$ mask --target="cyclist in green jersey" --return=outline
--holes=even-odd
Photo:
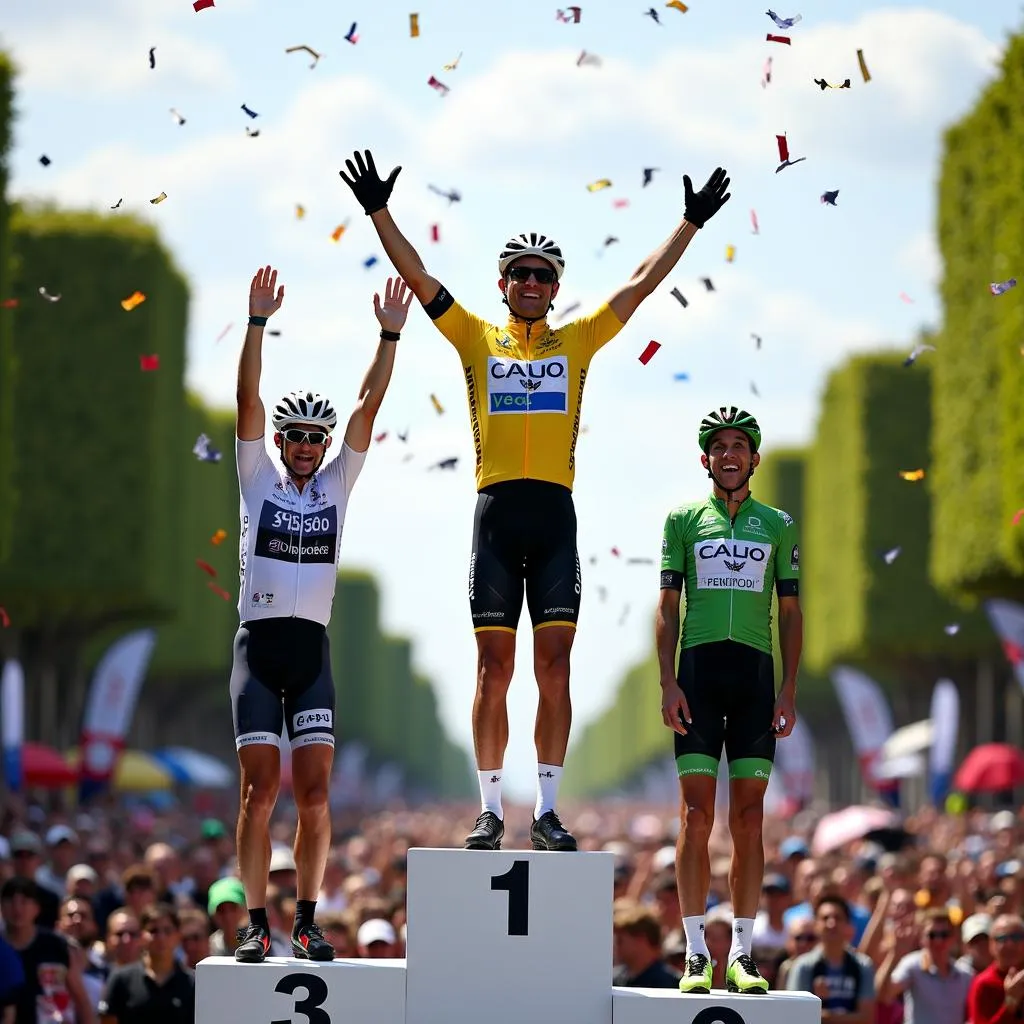
[[[676,869],[688,954],[680,988],[683,993],[711,991],[712,964],[704,936],[704,915],[710,880],[708,842],[714,816],[717,778],[723,747],[728,758],[730,781],[729,824],[733,845],[730,885],[734,924],[726,976],[730,992],[765,993],[768,987],[751,956],[751,937],[764,869],[762,837],[763,801],[773,763],[776,739],[788,736],[794,727],[797,670],[802,646],[802,617],[798,598],[799,544],[797,525],[787,513],[756,501],[750,494],[749,480],[759,462],[760,430],[754,416],[733,406],[711,412],[699,426],[701,461],[713,482],[711,497],[672,510],[665,523],[656,631],[665,724],[673,729],[682,800]],[[772,655],[771,606],[773,584],[778,598],[783,685],[776,698]],[[680,596],[685,587],[685,616],[680,634]]]

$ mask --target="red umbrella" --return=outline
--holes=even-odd
[[[23,782],[26,787],[56,789],[75,784],[79,781],[79,774],[76,768],[71,767],[57,750],[39,743],[25,742],[22,747],[22,760]]]
[[[953,788],[962,792],[992,792],[1012,789],[1024,783],[1024,752],[1012,745],[999,743],[989,743],[974,748],[962,762],[953,780]]]

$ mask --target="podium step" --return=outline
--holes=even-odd
[[[376,1024],[405,1024],[406,996],[406,963],[404,959],[342,959],[318,963],[290,958],[271,957],[261,964],[240,964],[231,957],[210,957],[197,964],[195,994],[196,1024],[224,1024],[235,1021],[256,1024],[340,1024],[344,1022],[372,1022]]]
[[[762,995],[740,995],[714,990],[708,995],[695,994],[683,995],[674,990],[613,987],[613,1024],[821,1024],[821,1000],[813,994],[800,992],[772,992]]]

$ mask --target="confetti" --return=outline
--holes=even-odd
[[[773,58],[768,55],[763,66],[762,75],[761,86],[764,90],[771,83],[772,77],[772,68]]]
[[[213,577],[217,577],[217,570],[204,560],[197,558],[196,561],[196,565],[205,572]]]
[[[363,264],[362,264],[364,268],[368,269],[374,266],[378,262],[378,258],[374,255],[372,255],[363,260]]]
[[[373,437],[374,443],[381,443],[386,439],[388,435],[388,431],[382,431]]]
[[[863,80],[866,83],[871,80],[871,76],[868,70],[862,49],[857,49],[856,53]]]
[[[429,397],[432,404],[435,410],[438,415],[443,415],[444,411],[443,407],[435,394],[431,393]]]
[[[659,25],[661,25],[659,12],[654,8],[649,8],[643,15],[650,17],[653,21]]]
[[[618,621],[618,626],[621,627],[624,625],[628,618],[631,606],[628,602],[624,607],[621,613],[620,617]]]
[[[218,546],[228,537],[228,531],[219,528],[212,536],[210,540],[211,544]]]
[[[1012,518],[1012,525],[1015,526],[1019,525],[1019,524],[1024,517],[1024,508],[1021,508],[1016,512]]]
[[[848,77],[839,85],[833,85],[829,83],[824,79],[814,79],[814,83],[818,85],[822,91],[829,89],[847,89],[851,88],[851,81]]]
[[[38,290],[39,295],[43,298],[52,303],[58,302],[61,298],[61,294],[53,295],[48,293],[45,287],[40,286]]]
[[[249,117],[254,119],[258,117],[258,113],[249,108],[244,102],[241,106],[241,108]]]
[[[643,365],[647,365],[655,354],[660,349],[661,344],[655,340],[651,340],[640,355],[639,360]]]
[[[295,211],[296,219],[303,219],[305,215],[306,211],[304,206],[300,204],[296,204]]]
[[[686,372],[676,372],[673,376],[674,381],[689,381],[689,374]]]
[[[600,179],[591,183],[586,186],[589,192],[595,192],[612,186],[612,181],[608,179]]]
[[[111,210],[116,210],[122,205],[123,201],[123,197],[118,200],[116,204],[110,207]]]
[[[632,565],[650,565],[654,564],[654,559],[647,557],[641,557],[633,556],[628,558],[627,559],[627,564]]]
[[[159,355],[154,354],[152,355],[139,355],[140,369],[143,372],[147,372],[159,370]]]
[[[798,14],[789,18],[781,18],[773,10],[768,10],[766,13],[773,21],[778,28],[783,29],[787,29],[791,28],[802,20],[802,15]]]
[[[18,307],[19,300],[15,298],[9,298],[0,302],[0,308],[7,309],[13,309]]]
[[[430,228],[430,233],[431,241],[435,243],[439,242],[439,224],[433,224]]]
[[[233,600],[232,595],[227,591],[212,581],[208,581],[207,587],[220,597],[229,602]]]
[[[202,10],[214,7],[214,0],[194,0],[193,7],[197,13]]]
[[[751,332],[750,337],[755,341],[755,345],[756,349],[760,350],[762,346],[762,337],[755,333]]]
[[[936,351],[936,347],[928,344],[920,344],[915,347],[905,359],[902,365],[905,367],[909,367],[924,353],[928,351]]]
[[[121,300],[121,305],[124,310],[131,311],[146,300],[145,294],[139,291],[135,291],[132,295],[125,299]]]
[[[407,442],[409,434],[409,430],[408,427],[404,433],[396,432],[396,435],[401,442]]]
[[[752,225],[752,233],[759,236],[759,227],[758,218],[755,210],[751,209],[750,213],[750,217]]]
[[[222,330],[215,340],[215,344],[219,343],[230,331],[233,327],[235,323],[231,322]]]
[[[761,397],[755,383],[752,380],[750,383],[750,389],[753,395],[757,397]]]
[[[613,208],[618,209],[627,208],[630,204],[628,199],[624,198],[618,198],[613,201]]]
[[[612,547],[610,550],[611,555],[615,557],[621,557],[621,551],[616,547]]]
[[[558,10],[556,14],[556,19],[564,23],[580,23],[581,9],[579,6],[572,6],[567,9],[568,13],[562,10]]]
[[[444,190],[433,185],[428,185],[428,189],[436,194],[448,199],[449,203],[450,204],[461,201],[461,195],[456,189]]]
[[[716,290],[715,289],[712,280],[708,277],[704,277],[700,279],[708,292],[712,292]]]
[[[418,20],[418,13],[410,13],[409,17],[410,25],[410,37],[415,38],[419,36],[420,32]]]
[[[782,169],[807,159],[803,157],[792,160],[790,158],[787,137],[784,135],[776,135],[777,142],[778,146],[779,158],[781,162],[775,173],[779,173]]]
[[[151,204],[155,205],[160,203],[167,199],[167,195],[166,192],[162,192],[157,196],[149,201]]]
[[[39,163],[44,166],[49,166],[52,162],[49,157],[44,154],[39,157]]]
[[[434,76],[432,74],[428,80],[427,84],[442,96],[446,96],[450,91],[449,87],[445,85]]]
[[[901,292],[899,295],[900,300],[908,304],[912,304],[916,301],[910,297],[907,293]]]
[[[883,553],[881,557],[882,557],[886,564],[891,565],[899,556],[902,550],[901,546],[897,546]]]
[[[428,468],[431,470],[435,469],[446,470],[452,470],[456,469],[458,461],[458,457],[450,457],[441,460]]]
[[[730,263],[734,262],[735,257],[736,249],[735,245],[729,244],[726,248],[725,256],[726,262]]]
[[[353,22],[344,38],[352,44],[355,45],[358,41],[358,35],[356,34],[357,22]]]
[[[899,471],[900,478],[906,481],[916,482],[922,480],[925,476],[925,470],[921,468],[914,470],[903,470]]]
[[[643,168],[642,172],[643,176],[642,187],[646,187],[653,179],[653,175],[661,169],[659,168]]]
[[[337,226],[332,232],[331,237],[334,242],[338,242],[347,229],[350,220],[346,220],[345,222]]]
[[[151,69],[154,69],[156,64],[155,59],[155,47],[151,47],[149,50],[149,65]]]
[[[179,126],[183,126],[186,122],[185,118],[174,108],[170,108],[170,113],[176,121]]]
[[[600,66],[602,62],[600,57],[598,55],[589,53],[587,51],[583,50],[576,62],[577,67],[586,65],[595,66]]]
[[[769,42],[774,42],[786,45],[791,45],[791,39],[786,36],[767,34],[766,39]]]
[[[201,433],[197,439],[192,449],[193,453],[200,461],[213,462],[219,462],[221,459],[221,452],[212,445],[211,440],[205,433]]]
[[[452,62],[446,64],[442,66],[442,69],[447,72],[456,70],[463,54],[462,54],[461,50],[456,59]]]
[[[685,308],[688,306],[688,302],[679,290],[678,288],[673,288],[670,294]]]
[[[665,6],[669,8],[674,8],[683,13],[687,12],[688,6],[680,0],[669,0]]]
[[[576,310],[580,308],[581,304],[579,301],[575,301],[558,315],[560,320],[563,320]]]
[[[254,130],[246,126],[245,130],[248,137],[254,138],[260,136],[260,129]]]
[[[836,201],[840,190],[835,190],[833,191],[825,191],[820,197],[820,203],[834,206],[838,205]]]
[[[607,236],[604,241],[602,248],[606,248],[611,245],[619,242],[619,239],[615,236]]]
[[[953,636],[959,632],[960,628],[960,623],[951,623],[943,626],[946,635]]]
[[[990,284],[989,289],[992,295],[997,296],[1002,294],[1017,286],[1017,281],[1014,277],[1006,281]]]
[[[309,66],[311,70],[316,67],[317,63],[320,58],[321,54],[311,48],[310,46],[304,44],[289,47],[285,49],[286,54],[297,52],[308,52],[313,58],[313,63]]]
[[[2,624],[3,628],[8,628],[11,622],[10,618],[6,610],[3,606],[0,606],[0,624]]]

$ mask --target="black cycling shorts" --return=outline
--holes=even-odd
[[[572,495],[568,488],[551,482],[526,479],[496,483],[480,491],[476,505],[468,585],[474,630],[496,629],[516,632],[525,595],[534,629],[552,625],[576,626],[580,609],[581,577],[576,541],[577,524]]]
[[[237,749],[254,744],[280,745],[282,730],[286,725],[292,748],[313,744],[334,745],[335,690],[331,670],[328,639],[324,625],[305,619],[286,617],[270,617],[242,623],[234,640],[230,692]]]
[[[724,747],[733,777],[769,777],[777,741],[773,727],[775,698],[773,657],[749,645],[727,640],[686,647],[680,653],[677,679],[689,706],[692,722],[684,736],[674,732],[675,753],[681,774],[717,774],[717,765]]]

